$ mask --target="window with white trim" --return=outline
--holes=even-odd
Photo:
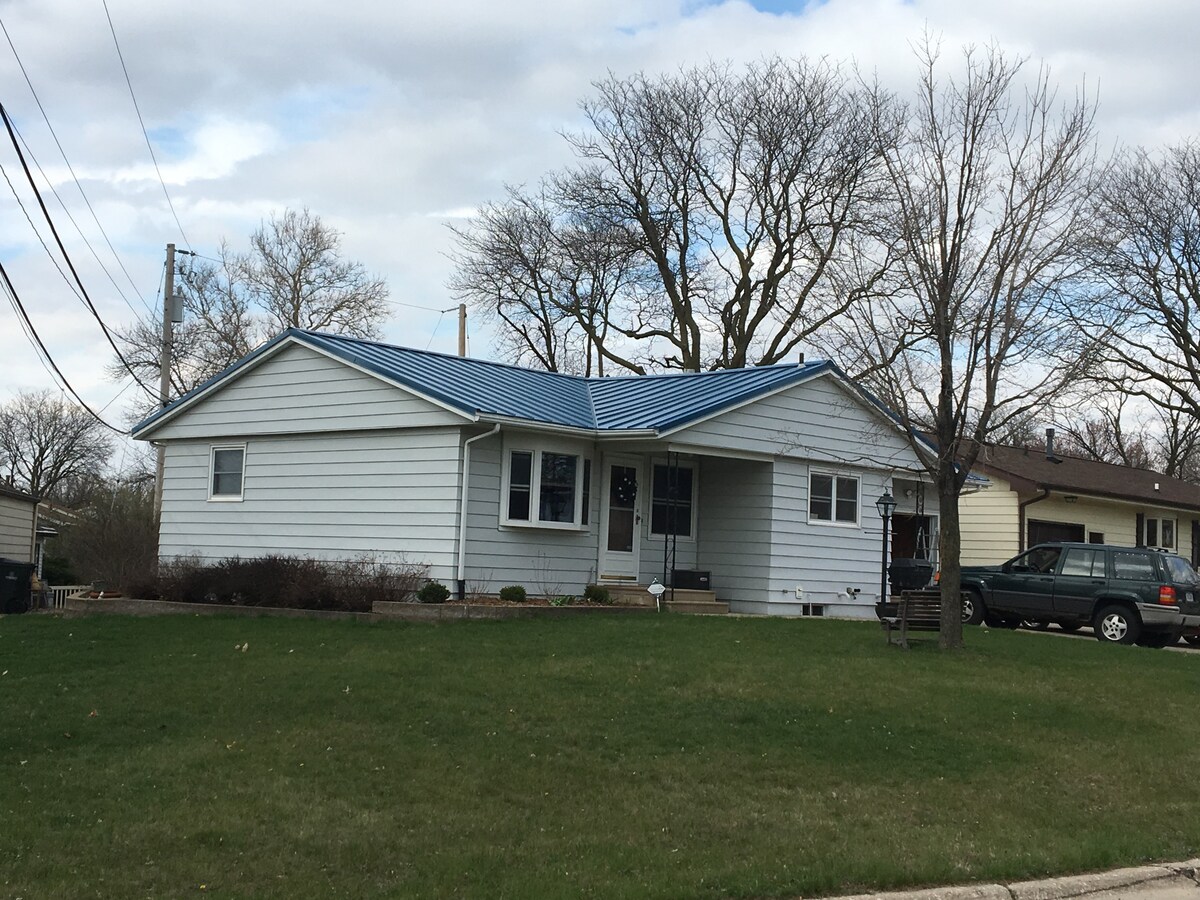
[[[245,445],[234,445],[232,446],[215,446],[211,447],[210,468],[210,500],[243,500],[245,449]]]
[[[550,528],[581,528],[586,462],[580,454],[550,449],[509,449],[506,455],[505,482],[505,499],[502,519],[506,524]]]
[[[1151,518],[1147,517],[1145,521],[1145,545],[1151,547],[1160,547],[1166,549],[1174,549],[1176,544],[1175,538],[1176,528],[1176,518]]]
[[[810,473],[809,498],[809,520],[813,521],[849,525],[857,525],[859,520],[859,481],[857,477],[838,475],[831,473],[814,471]]]
[[[690,539],[693,535],[693,526],[695,502],[695,472],[693,463],[680,463],[674,466],[655,461],[653,465],[650,522],[650,534],[654,536],[673,535]]]

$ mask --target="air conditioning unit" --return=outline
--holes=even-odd
[[[671,574],[672,586],[679,589],[702,590],[711,590],[711,571],[673,569]]]

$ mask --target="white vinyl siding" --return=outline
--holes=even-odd
[[[34,525],[36,504],[18,498],[0,495],[0,557],[27,563],[33,560],[33,545]]]
[[[514,584],[525,586],[530,594],[546,593],[580,595],[586,585],[594,581],[597,562],[598,502],[594,484],[590,500],[589,521],[579,529],[545,529],[502,525],[501,507],[506,498],[502,490],[504,460],[513,444],[505,445],[505,436],[501,435],[476,442],[471,447],[471,467],[467,523],[466,592],[494,594],[503,586]],[[594,455],[590,444],[575,449],[582,455]],[[591,471],[594,478],[598,467],[592,465]]]
[[[275,434],[312,433],[387,428],[409,428],[462,424],[464,419],[388,383],[301,345],[291,345],[201,400],[150,436],[155,440],[186,438],[220,439]]]
[[[673,444],[721,448],[736,452],[780,455],[826,463],[826,467],[857,466],[906,469],[916,468],[916,460],[909,444],[896,425],[881,413],[863,406],[863,401],[831,377],[819,377],[735,410],[682,430],[669,437]]]
[[[769,595],[773,609],[747,607],[746,611],[774,611],[799,615],[800,609],[794,593],[798,586],[804,590],[803,603],[826,606],[826,615],[874,617],[873,605],[878,596],[880,584],[882,544],[882,521],[870,506],[860,512],[860,528],[832,528],[826,523],[810,523],[807,518],[809,466],[801,461],[776,460],[772,473],[773,506],[770,530],[771,562]],[[890,474],[881,472],[858,471],[859,494],[866,497],[878,496],[891,487]],[[856,596],[846,589],[857,589],[860,593]]]
[[[736,460],[705,460],[700,473],[698,502],[701,513],[700,532],[696,544],[697,568],[711,571],[712,588],[721,600],[765,601],[771,572],[772,532],[772,463]]]
[[[449,584],[454,575],[461,445],[459,429],[415,429],[359,433],[283,436],[257,439],[249,444],[245,499],[240,503],[209,503],[210,447],[209,442],[173,442],[167,445],[160,551],[163,558],[195,555],[209,560],[277,554],[343,559],[374,554],[385,560],[431,564],[431,574]]]

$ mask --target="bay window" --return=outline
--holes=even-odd
[[[501,518],[506,524],[554,528],[579,528],[582,524],[584,484],[587,462],[580,454],[556,449],[510,449],[506,455],[504,505]]]

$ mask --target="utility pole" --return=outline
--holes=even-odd
[[[467,320],[467,308],[465,303],[461,303],[458,308],[459,318],[458,341],[458,357],[466,357],[466,340],[467,334],[466,330]]]
[[[166,245],[166,266],[164,282],[160,384],[160,404],[163,408],[169,403],[171,362],[173,339],[173,321],[176,316],[172,307],[176,302],[174,298],[175,254],[176,250],[174,242]],[[161,513],[165,463],[165,446],[160,442],[157,448],[156,481],[155,486],[155,516],[161,518]]]

